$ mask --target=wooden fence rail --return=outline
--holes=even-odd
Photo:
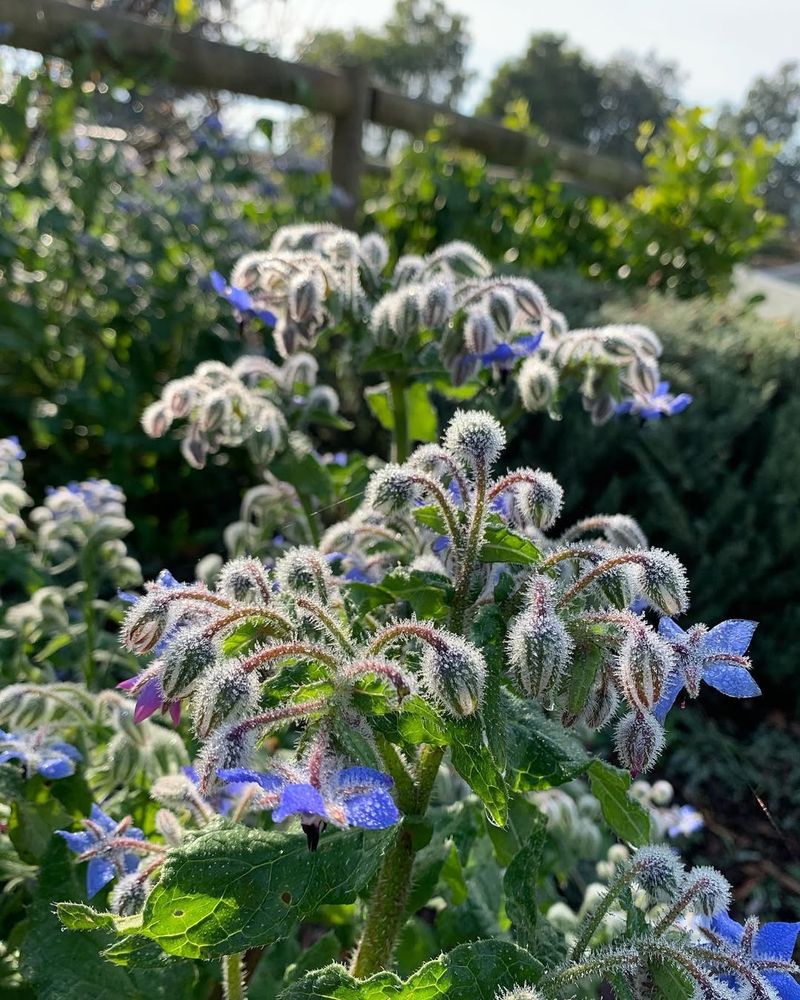
[[[175,31],[109,10],[92,10],[89,6],[64,0],[0,0],[0,22],[5,26],[4,44],[70,59],[88,50],[98,65],[129,65],[131,59],[145,59],[148,73],[190,90],[221,90],[296,105],[334,117],[334,131],[331,162],[332,180],[356,202],[365,163],[362,148],[363,124],[368,121],[420,137],[434,124],[443,120],[449,139],[456,145],[483,153],[489,163],[518,169],[550,162],[559,173],[576,181],[585,189],[622,197],[643,181],[642,171],[635,165],[590,152],[569,142],[543,139],[510,130],[493,122],[460,114],[446,107],[372,86],[363,70],[357,67],[334,72],[301,63],[295,63],[208,39],[198,33]]]

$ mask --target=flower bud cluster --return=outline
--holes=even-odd
[[[296,353],[279,366],[260,356],[243,356],[231,368],[219,362],[205,362],[198,366],[193,375],[167,383],[159,400],[149,405],[142,414],[142,426],[150,437],[162,437],[176,420],[186,420],[186,425],[181,446],[184,457],[194,468],[203,468],[208,457],[223,448],[246,445],[255,463],[265,467],[286,444],[289,432],[287,420],[313,419],[315,414],[335,415],[339,407],[338,396],[331,387],[317,384],[318,364],[308,353]]]
[[[25,522],[21,516],[21,510],[33,502],[26,492],[22,462],[25,457],[25,453],[16,437],[0,439],[0,547],[13,548],[17,540],[25,534],[26,530]]]

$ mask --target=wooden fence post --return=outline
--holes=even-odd
[[[346,111],[334,117],[333,137],[331,152],[331,178],[340,200],[339,213],[342,225],[351,229],[355,228],[360,196],[361,181],[364,169],[363,129],[367,116],[371,90],[366,67],[362,65],[352,65],[341,70],[350,85],[351,95],[350,105]]]

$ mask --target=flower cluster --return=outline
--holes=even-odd
[[[159,400],[149,405],[142,415],[142,426],[150,437],[162,437],[177,419],[187,421],[181,447],[184,458],[195,468],[203,468],[208,457],[223,448],[246,445],[254,462],[262,468],[286,445],[290,426],[302,426],[316,418],[330,418],[338,412],[339,404],[338,395],[329,386],[317,385],[318,364],[310,354],[295,353],[279,366],[262,356],[243,356],[230,367],[220,362],[205,362],[197,367],[193,374],[167,383]]]
[[[13,548],[17,539],[24,535],[26,528],[21,512],[24,508],[33,502],[26,492],[22,462],[26,457],[17,437],[0,439],[0,547]]]
[[[67,777],[75,773],[75,764],[82,759],[81,753],[73,746],[54,737],[46,726],[33,731],[19,731],[10,733],[0,730],[0,764],[15,760],[24,767],[27,778],[36,773],[47,779],[57,779]]]

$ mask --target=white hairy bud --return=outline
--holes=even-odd
[[[505,431],[498,421],[485,411],[469,411],[458,410],[448,425],[444,438],[444,447],[454,457],[463,464],[475,468],[488,469],[496,460],[506,443]]]

